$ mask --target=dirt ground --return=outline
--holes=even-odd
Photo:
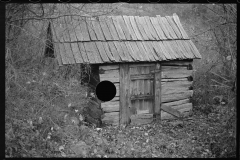
[[[207,116],[195,115],[184,120],[184,122],[178,120],[164,121],[157,121],[149,124],[138,126],[128,126],[124,129],[114,126],[108,126],[101,128],[93,128],[89,130],[91,134],[87,134],[84,141],[77,141],[70,145],[61,148],[64,148],[59,156],[68,157],[121,157],[150,157],[159,157],[163,158],[167,157],[172,158],[203,158],[226,157],[232,157],[236,156],[234,151],[235,141],[234,134],[227,130],[219,122],[216,114],[212,114]],[[224,140],[227,143],[223,143]]]

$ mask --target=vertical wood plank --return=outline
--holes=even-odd
[[[143,94],[146,95],[148,94],[148,90],[147,81],[150,81],[148,80],[143,80],[143,87],[144,91]],[[148,103],[149,105],[148,101],[150,100],[144,100],[144,104],[142,105],[144,105],[144,109],[149,111],[149,107]],[[148,71],[149,67],[147,65],[146,68],[145,66],[143,70],[144,72],[142,73],[146,74],[150,73]]]
[[[130,112],[129,108],[131,107],[130,98],[130,88],[129,90],[130,84],[129,66],[129,64],[120,64],[120,90],[119,88],[120,96],[120,124],[124,124],[122,125],[129,124],[130,122]]]
[[[161,72],[155,72],[154,83],[154,103],[155,101],[154,110],[154,114],[158,115],[159,113],[160,115],[161,105],[160,107],[161,103]],[[159,63],[158,64],[157,62],[156,67],[155,69],[157,70],[161,70],[161,67]]]
[[[139,94],[137,95],[142,95],[144,90],[143,86],[144,88],[143,84],[144,86],[143,81],[144,80],[136,80],[139,82],[138,89],[139,93],[138,91]],[[143,110],[143,100],[138,101],[140,102],[140,105],[139,110]],[[137,67],[138,69],[138,74],[141,74],[142,72],[142,68],[144,67]]]

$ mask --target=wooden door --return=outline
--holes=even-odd
[[[120,114],[120,119],[128,119],[124,122],[128,123],[128,120],[133,124],[141,124],[150,123],[153,119],[153,115],[160,112],[160,82],[161,78],[160,69],[160,65],[155,63],[143,63],[141,64],[137,64],[123,65],[125,66],[124,72],[123,69],[124,67],[120,67],[120,76],[128,76],[124,78],[119,78],[122,79],[122,83],[120,79],[120,84],[123,88],[121,90],[123,96],[122,96],[120,104],[122,111]],[[121,74],[121,68],[125,74]]]

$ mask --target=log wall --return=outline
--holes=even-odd
[[[192,77],[192,61],[170,61],[168,62],[163,62],[161,63],[162,67],[161,92],[162,102],[162,106],[171,107],[174,109],[176,109],[185,116],[187,116],[192,108],[192,104],[189,99],[192,95],[194,90],[190,90],[192,85],[192,81],[189,81],[191,75]],[[161,111],[161,119],[169,119],[176,118],[165,111]]]
[[[113,82],[116,88],[116,95],[112,100],[107,102],[101,103],[101,107],[104,113],[102,117],[102,122],[109,124],[118,125],[119,123],[119,65],[101,65],[103,66],[99,66],[99,70],[100,80],[101,81],[107,80]]]

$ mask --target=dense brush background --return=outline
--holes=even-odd
[[[86,64],[82,65],[68,65],[59,67],[56,60],[44,56],[47,37],[47,30],[48,24],[52,17],[67,14],[59,12],[57,4],[13,4],[6,4],[6,14],[5,29],[6,33],[5,60],[5,93],[6,97],[5,102],[5,156],[10,157],[40,157],[55,156],[59,149],[57,144],[66,144],[75,139],[84,139],[89,132],[88,128],[101,125],[93,119],[94,115],[88,116],[88,110],[90,106],[98,105],[85,94],[90,90],[87,88],[88,76],[91,72],[90,66]],[[202,60],[194,60],[193,109],[193,114],[201,116],[213,116],[216,121],[221,124],[222,132],[215,134],[210,137],[215,143],[212,142],[212,152],[216,152],[216,157],[226,157],[227,154],[234,154],[236,150],[236,93],[237,87],[236,70],[237,40],[236,42],[237,16],[237,10],[236,5],[232,4],[136,4],[119,3],[115,4],[84,4],[74,5],[68,4],[69,9],[76,10],[80,16],[117,15],[148,16],[171,16],[174,12],[178,15],[183,26],[187,33],[198,49],[202,56]],[[216,148],[225,152],[217,153]],[[97,120],[101,117],[95,117]]]

